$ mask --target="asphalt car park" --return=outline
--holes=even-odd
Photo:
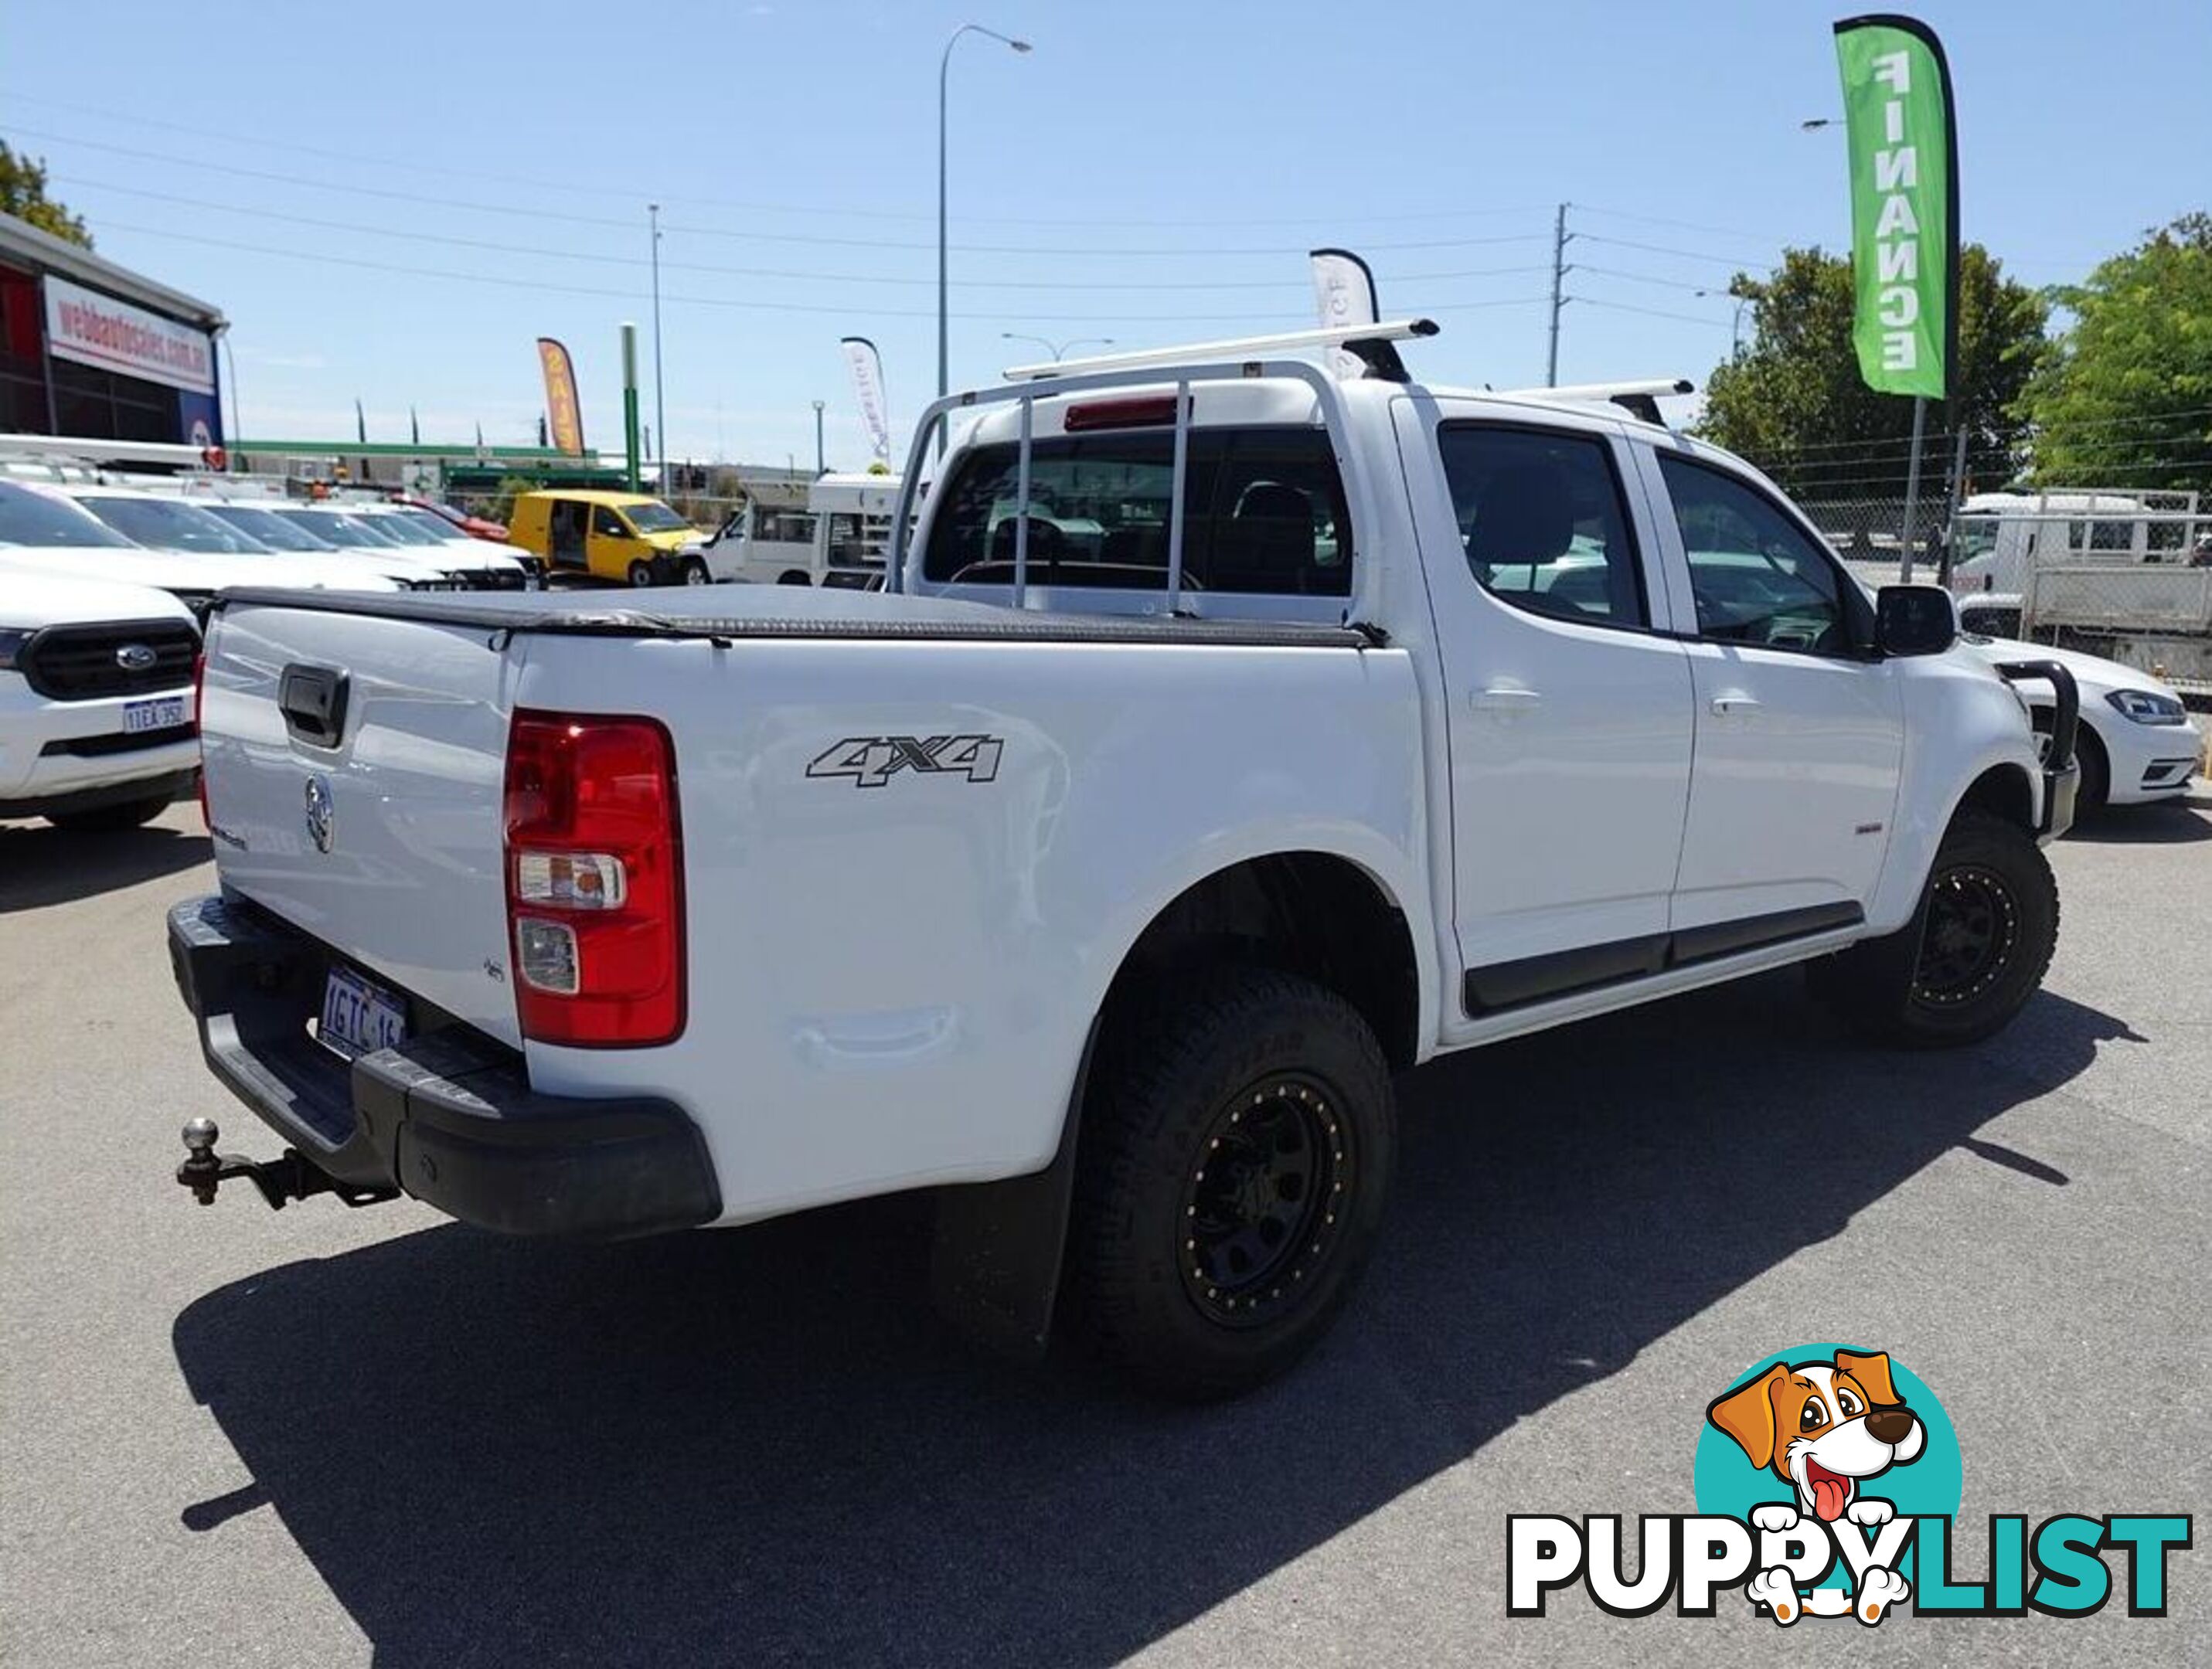
[[[1741,1661],[1872,1651],[1906,1663],[2185,1661],[2212,1634],[2204,1547],[2172,1556],[2170,1616],[1951,1621],[1899,1614],[1871,1641],[1838,1622],[1800,1624],[1785,1644],[1734,1594],[1714,1617],[1613,1618],[1569,1593],[1541,1620],[1506,1616],[1506,1515],[1690,1512],[1690,1460],[1707,1404],[1753,1361],[1802,1342],[1841,1339],[1888,1351],[1940,1393],[1964,1450],[1964,1515],[2196,1512],[2206,1499],[2212,1045],[2212,790],[2114,816],[2052,848],[2065,914],[2045,989],[1995,1041],[1936,1055],[1871,1051],[1844,1037],[1787,972],[1444,1060],[1403,1080],[1404,1149],[1391,1225],[1346,1323],[1285,1381],[1226,1405],[1166,1408],[1113,1390],[1068,1358],[1018,1367],[978,1353],[931,1314],[922,1204],[898,1198],[735,1231],[595,1247],[505,1242],[404,1202],[354,1211],[323,1198],[273,1213],[234,1190],[204,1211],[169,1180],[185,1118],[219,1119],[228,1148],[266,1154],[276,1144],[206,1076],[161,947],[163,907],[214,885],[207,842],[190,804],[127,835],[0,829],[0,1655],[24,1665],[1022,1662]]]

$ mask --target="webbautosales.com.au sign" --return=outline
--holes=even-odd
[[[49,275],[43,280],[48,349],[53,356],[203,394],[215,391],[212,340],[206,332]]]

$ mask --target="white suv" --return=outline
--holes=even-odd
[[[190,614],[172,595],[149,587],[23,572],[0,572],[0,820],[37,816],[65,828],[116,829],[141,825],[192,789],[199,759],[191,672],[200,640]]]

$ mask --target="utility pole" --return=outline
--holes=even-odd
[[[658,228],[658,203],[647,204],[651,237],[654,373],[655,376],[655,426],[661,438],[661,454],[658,490],[665,496],[669,489],[666,457],[667,441],[663,385],[660,305],[658,254],[661,234]]]
[[[823,433],[824,401],[818,398],[811,402],[815,420],[817,444],[817,467],[816,473],[817,479],[826,474]]]
[[[1568,269],[1563,258],[1567,240],[1566,219],[1569,204],[1562,202],[1556,210],[1550,313],[1549,344],[1546,386],[1557,386],[1560,314],[1566,300],[1563,293],[1564,276]]]

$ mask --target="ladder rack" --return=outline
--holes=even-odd
[[[1272,357],[1285,353],[1337,347],[1395,355],[1389,343],[1437,334],[1433,321],[1412,318],[1384,324],[1348,325],[1014,367],[1005,372],[1009,385],[943,396],[921,413],[900,488],[886,558],[885,590],[897,593],[907,589],[910,524],[932,436],[957,412],[1013,403],[1019,406],[1012,607],[1027,607],[1029,513],[1036,400],[1172,381],[1176,391],[1164,613],[1182,613],[1184,514],[1194,385],[1268,378],[1297,380],[1313,390],[1357,525],[1375,525],[1377,504],[1350,438],[1346,403],[1337,378],[1310,361]],[[1361,564],[1346,619],[1377,613],[1382,563]]]

